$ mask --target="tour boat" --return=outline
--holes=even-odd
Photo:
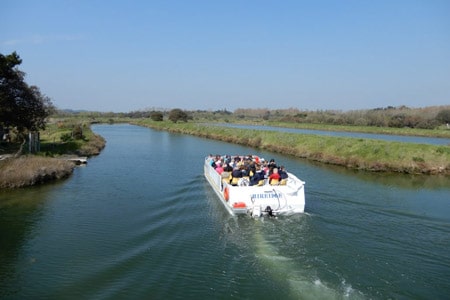
[[[246,214],[250,215],[256,218],[263,216],[271,216],[296,214],[304,212],[305,203],[304,182],[291,173],[287,172],[288,178],[284,180],[278,181],[278,183],[270,182],[267,177],[256,185],[249,185],[249,178],[240,178],[237,182],[233,180],[231,176],[220,174],[213,168],[211,160],[214,159],[210,156],[205,158],[204,167],[204,174],[207,180],[227,210],[231,215]]]

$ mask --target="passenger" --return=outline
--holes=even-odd
[[[278,170],[279,169],[275,168],[274,167],[273,172],[269,177],[269,184],[274,184],[279,182],[280,178],[280,173],[279,175]]]
[[[250,175],[250,169],[248,164],[244,163],[240,168],[242,173],[242,177],[249,177]]]
[[[250,178],[250,185],[258,185],[261,180],[265,180],[265,174],[260,165],[258,163],[255,167],[255,171],[254,175]]]
[[[280,174],[280,179],[287,179],[288,177],[287,171],[286,170],[284,166],[281,166],[279,170],[278,169],[279,176]]]
[[[230,166],[229,163],[225,163],[223,167],[223,168],[225,172],[230,172],[230,174],[233,170],[233,167]]]
[[[232,172],[232,179],[231,184],[233,185],[237,185],[239,180],[239,179],[243,177],[242,172],[240,167],[235,167]]]
[[[269,177],[273,172],[273,169],[277,167],[274,159],[271,159],[268,163],[267,165],[268,169],[268,172],[267,173]]]
[[[274,159],[271,159],[269,162],[269,168],[276,168],[277,167],[276,163]]]
[[[207,160],[210,166],[211,164],[211,167],[214,161],[214,156],[211,154],[210,153],[207,159]]]
[[[216,163],[216,167],[215,170],[220,174],[221,174],[225,171],[224,170],[221,163],[220,162],[220,161]]]
[[[217,162],[217,158],[215,157],[214,157],[211,162],[211,166],[215,169],[217,167],[216,162]]]
[[[263,161],[263,165],[262,168],[264,171],[267,177],[269,174],[269,170],[268,163],[267,161]]]
[[[222,178],[225,179],[229,179],[231,177],[231,173],[233,169],[228,163],[225,163],[223,166],[223,172],[221,174]],[[229,183],[229,180],[228,181]]]
[[[249,166],[250,176],[253,176],[256,172],[256,163],[253,161],[251,161]]]

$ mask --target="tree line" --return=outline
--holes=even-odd
[[[450,123],[450,106],[437,106],[421,108],[411,108],[404,106],[397,107],[389,106],[388,107],[363,110],[341,111],[332,110],[302,111],[296,108],[280,109],[269,109],[263,108],[253,109],[243,108],[237,109],[233,112],[226,110],[207,111],[201,110],[188,111],[179,109],[180,108],[164,111],[157,111],[153,110],[145,111],[136,111],[120,115],[131,118],[150,118],[155,121],[161,121],[165,119],[175,122],[193,120],[223,121],[227,122],[242,121],[267,121],[295,123],[366,126],[406,128],[433,129]]]
[[[405,106],[395,107],[391,106],[364,110],[341,111],[331,110],[322,110],[312,111],[295,108],[279,109],[257,108],[239,108],[232,112],[224,109],[214,111],[200,110],[189,111],[178,108],[167,110],[142,110],[125,113],[113,113],[57,111],[48,97],[41,93],[38,87],[28,85],[25,81],[25,73],[17,68],[22,62],[17,52],[6,55],[0,54],[0,137],[2,138],[9,128],[17,131],[17,135],[25,141],[25,133],[45,129],[47,118],[54,113],[60,116],[67,116],[78,114],[92,118],[99,117],[104,117],[150,118],[155,121],[169,120],[173,122],[186,122],[190,120],[199,120],[231,122],[244,120],[253,121],[276,121],[280,122],[366,126],[432,129],[450,123],[450,106],[439,106],[420,108],[410,108]]]
[[[408,128],[429,129],[434,129],[440,126],[450,123],[450,106],[439,106],[420,108],[411,108],[404,106],[397,107],[389,106],[390,107],[361,110],[356,110],[344,112],[336,111],[321,111],[309,112],[307,111],[292,115],[284,116],[280,119],[287,122],[306,123],[312,123],[338,125],[373,126],[378,127]]]

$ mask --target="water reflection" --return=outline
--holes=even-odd
[[[261,298],[300,299],[405,298],[444,299],[450,291],[447,275],[450,271],[448,246],[450,206],[448,202],[449,182],[447,178],[363,172],[311,162],[303,159],[201,138],[164,132],[129,125],[95,126],[96,131],[107,139],[107,146],[100,156],[90,160],[86,168],[77,169],[74,175],[59,184],[10,192],[0,192],[0,298],[34,299],[85,298],[181,299],[230,298],[248,299]],[[245,216],[231,218],[203,176],[203,157],[211,152],[222,154],[253,153],[268,159],[272,158],[306,181],[306,213],[289,218],[254,220]]]
[[[20,276],[20,272],[24,271],[36,262],[34,257],[25,255],[25,260],[22,256],[22,261],[20,261],[21,255],[27,252],[26,245],[29,240],[39,231],[39,224],[45,213],[45,206],[48,194],[52,189],[64,183],[58,181],[57,183],[13,190],[0,190],[0,296],[2,296],[2,285],[7,286],[16,281]],[[22,265],[24,269],[18,269],[16,265]]]
[[[339,176],[344,176],[349,178],[350,181],[352,178],[374,184],[380,184],[389,187],[394,187],[408,189],[443,189],[450,190],[450,176],[442,175],[405,174],[401,173],[379,172],[373,172],[361,170],[349,169],[344,167],[332,165],[325,165],[321,163],[307,162],[316,167],[323,168],[329,171],[333,172]]]

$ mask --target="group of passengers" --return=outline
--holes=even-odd
[[[286,180],[288,176],[284,166],[277,166],[277,165],[274,159],[267,161],[254,155],[241,156],[219,155],[210,155],[208,159],[211,166],[221,175],[224,180],[233,185],[238,185],[239,180],[243,178],[249,180],[248,185],[252,186],[255,185],[263,185],[267,180],[269,184],[274,185]]]

